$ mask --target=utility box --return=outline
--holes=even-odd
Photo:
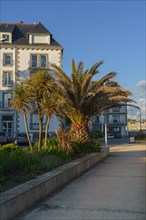
[[[135,143],[135,137],[130,137],[129,142],[131,143]]]

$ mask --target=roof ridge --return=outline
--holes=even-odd
[[[0,24],[11,24],[15,25],[18,24],[31,25],[36,25],[40,23],[33,23],[29,24],[18,22],[0,22]]]

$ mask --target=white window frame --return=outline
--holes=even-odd
[[[8,34],[2,34],[2,38],[4,41],[4,43],[9,43],[10,41],[10,35]],[[5,39],[6,39],[6,40],[5,41]]]
[[[2,76],[2,80],[3,82],[2,83],[3,87],[9,87],[13,86],[13,80],[12,82],[13,78],[12,80],[13,75],[12,71],[4,71]]]
[[[3,56],[3,66],[12,66],[12,60],[13,56],[12,53],[4,53]],[[9,56],[10,58],[10,60],[8,64],[6,61],[6,57]]]
[[[48,54],[30,54],[30,67],[33,68],[47,68],[48,58]],[[33,57],[33,56],[36,56],[37,58],[36,62],[36,66],[31,65],[34,63],[32,63]],[[45,65],[41,65],[43,64],[41,59],[43,56],[46,57]]]
[[[8,91],[3,91],[3,94],[2,99],[3,97],[2,104],[3,108],[9,108],[9,101],[11,100],[12,96],[12,91],[10,90],[6,90]]]

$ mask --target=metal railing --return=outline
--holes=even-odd
[[[4,102],[0,101],[0,109],[4,111],[13,111],[14,109],[14,108],[10,106],[8,102]]]

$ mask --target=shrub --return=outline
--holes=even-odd
[[[18,145],[11,143],[7,144],[6,144],[2,146],[2,150],[14,150],[18,149]]]
[[[72,153],[73,151],[71,144],[71,143],[70,139],[71,140],[69,132],[62,129],[58,129],[60,130],[56,131],[56,133],[58,140],[58,144],[59,148],[65,151]]]
[[[101,142],[99,141],[90,140],[88,143],[82,144],[77,142],[73,142],[72,145],[73,150],[74,154],[80,156],[90,153],[96,152],[100,152],[101,150]]]
[[[92,131],[91,133],[90,131],[90,136],[92,139],[96,139],[104,137],[104,132],[98,131]]]
[[[59,140],[57,137],[51,137],[47,139],[47,145],[45,148],[45,139],[43,139],[43,143],[42,150],[40,151],[45,151],[50,153],[48,154],[53,154],[57,156],[57,155],[63,158],[70,157],[72,153],[72,150],[66,146],[63,147],[61,144],[60,138]],[[38,142],[35,142],[34,146],[33,147],[34,151],[38,151]]]
[[[136,139],[142,140],[146,140],[146,134],[145,134],[141,131],[139,131],[135,136]]]
[[[7,183],[12,182],[10,183],[15,182],[17,185],[45,172],[49,171],[57,167],[70,161],[71,160],[71,156],[65,152],[59,150],[54,153],[51,152],[45,149],[43,149],[40,151],[34,151],[32,152],[28,149],[23,149],[19,148],[14,151],[9,151],[1,149],[0,150],[0,175],[1,173],[0,180],[0,191],[1,191],[7,188]]]

